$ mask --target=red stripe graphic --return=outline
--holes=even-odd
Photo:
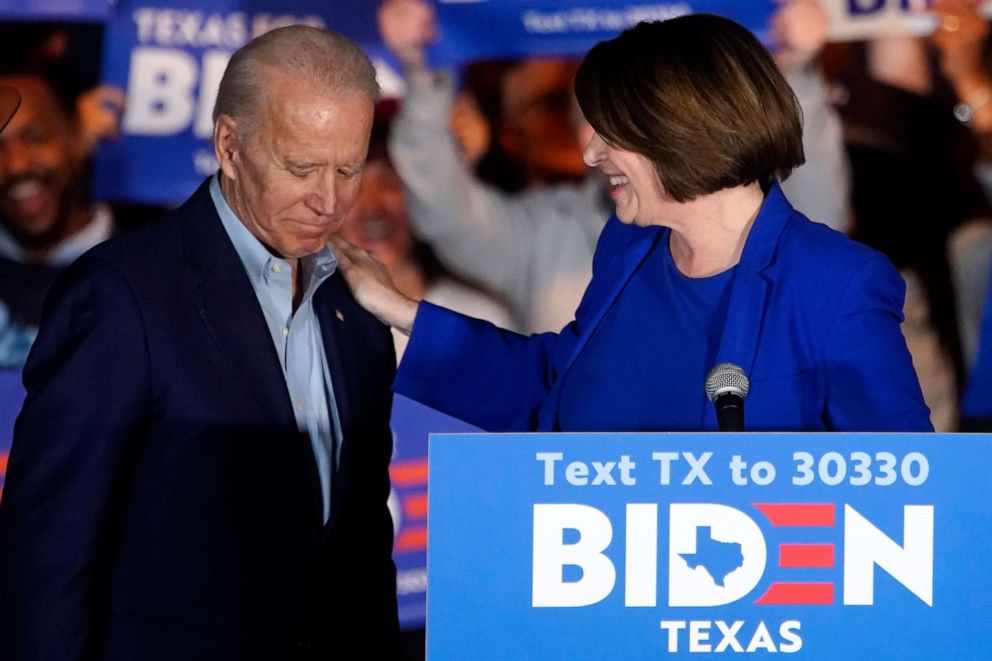
[[[428,477],[428,464],[426,459],[395,462],[390,466],[390,476],[394,486],[402,487],[419,486],[427,483]]]
[[[8,451],[2,451],[0,454],[0,500],[2,500],[3,488],[3,484],[7,468],[8,458]]]
[[[779,566],[785,568],[830,568],[834,566],[834,544],[811,544],[789,543],[779,545]]]
[[[802,504],[780,503],[776,504],[754,503],[755,507],[765,514],[774,527],[792,526],[817,527],[823,526],[828,527],[835,525],[835,504]]]
[[[832,605],[834,600],[834,585],[830,583],[773,583],[766,592],[754,603],[765,605]]]
[[[426,494],[420,493],[405,495],[401,497],[404,517],[414,519],[421,519],[426,518],[428,511],[428,502]]]
[[[395,542],[395,552],[400,553],[423,550],[427,548],[427,528],[424,524],[420,526],[414,526],[404,527],[401,531]]]

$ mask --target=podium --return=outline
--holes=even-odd
[[[427,655],[432,661],[478,659],[642,659],[783,654],[799,659],[992,659],[992,512],[992,435],[705,433],[603,434],[433,435],[430,442],[427,626]]]

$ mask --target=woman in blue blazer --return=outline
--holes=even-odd
[[[698,14],[656,23],[643,23],[592,49],[579,70],[575,88],[583,113],[597,133],[585,150],[585,161],[608,177],[617,211],[601,235],[594,259],[592,280],[573,321],[559,333],[520,336],[397,293],[382,270],[368,255],[338,242],[339,260],[360,302],[383,320],[412,335],[393,390],[491,431],[556,430],[717,430],[717,417],[703,387],[713,365],[737,364],[750,380],[744,419],[747,430],[855,430],[930,431],[929,417],[900,327],[904,282],[884,256],[804,217],[792,208],[776,183],[803,162],[800,112],[795,98],[762,45],[747,30],[724,18]]]

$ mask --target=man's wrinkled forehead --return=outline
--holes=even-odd
[[[257,129],[270,137],[275,133],[281,135],[296,135],[302,138],[315,127],[333,127],[344,133],[346,127],[353,127],[358,131],[350,138],[361,141],[363,161],[366,152],[374,113],[374,105],[370,97],[362,91],[351,89],[323,89],[305,86],[298,78],[288,77],[270,88],[265,100],[259,107]]]

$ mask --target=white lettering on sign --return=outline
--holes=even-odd
[[[145,7],[134,11],[132,15],[139,45],[132,50],[127,85],[127,106],[122,122],[124,132],[130,135],[164,136],[180,134],[190,130],[196,138],[207,139],[211,136],[213,123],[212,114],[220,81],[232,53],[253,38],[279,27],[300,24],[324,27],[321,17],[263,13],[252,15],[241,12],[223,14]]]
[[[844,605],[872,605],[874,601],[874,566],[878,565],[930,607],[933,600],[933,569],[934,507],[921,505],[904,507],[903,545],[899,546],[849,505],[845,507],[844,532]]]
[[[534,509],[533,577],[532,606],[537,607],[580,607],[598,603],[612,592],[616,579],[616,571],[613,564],[603,553],[612,540],[612,527],[608,518],[600,510],[587,506],[575,504],[535,504]],[[569,565],[581,568],[583,576],[577,581],[564,582],[564,567]],[[578,540],[571,544],[564,544],[565,530],[578,532]]]
[[[184,51],[151,47],[139,47],[132,51],[129,74],[127,108],[123,120],[124,132],[131,134],[154,135],[169,135],[181,132],[190,125],[195,108],[194,91],[197,83],[198,67],[193,57]]]
[[[139,43],[170,47],[195,48],[218,48],[232,52],[250,40],[276,28],[297,24],[326,27],[322,18],[312,15],[304,15],[259,13],[250,16],[243,12],[234,12],[226,14],[166,8],[143,7],[134,11],[132,15]]]
[[[705,465],[713,455],[713,452],[704,452],[698,457],[689,452],[682,452],[681,457],[689,466],[689,471],[681,481],[681,485],[689,485],[697,481],[706,485],[712,485],[712,481],[705,470]],[[651,458],[659,463],[659,484],[664,486],[671,484],[671,465],[680,460],[680,453],[674,452],[653,452]]]
[[[591,506],[578,504],[534,504],[533,516],[533,607],[581,607],[600,602],[613,592],[619,571],[612,558],[623,558],[624,600],[627,607],[655,607],[658,578],[658,505],[653,503],[627,503],[625,515],[625,552],[606,555],[613,540],[613,526],[605,513]],[[675,503],[669,504],[668,607],[705,607],[726,605],[744,598],[760,583],[767,565],[767,549],[764,534],[753,519],[738,509],[716,503]],[[844,505],[843,580],[845,605],[872,605],[874,601],[874,568],[876,564],[925,603],[933,605],[933,569],[934,511],[933,505],[905,505],[901,547],[849,505]],[[566,580],[566,568],[572,569],[576,580]]]
[[[617,461],[571,461],[564,467],[564,476],[567,483],[573,486],[616,486],[620,484],[627,486],[633,486],[637,483],[633,472],[636,468],[636,464],[632,461],[628,455],[621,455]],[[544,462],[544,486],[554,486],[556,478],[556,463],[564,460],[564,454],[559,452],[538,452],[535,456],[538,462]]]
[[[754,627],[745,647],[738,638],[746,623],[740,620],[729,623],[719,620],[662,620],[659,627],[667,633],[667,652],[674,653],[687,651],[691,653],[722,653],[729,649],[737,653],[771,652],[794,653],[801,650],[803,642],[800,636],[801,624],[798,620],[786,620],[778,626],[778,635],[780,639],[777,643],[764,621],[759,621]],[[710,636],[715,625],[720,638],[714,645]],[[687,647],[682,644],[687,637],[688,641]]]

